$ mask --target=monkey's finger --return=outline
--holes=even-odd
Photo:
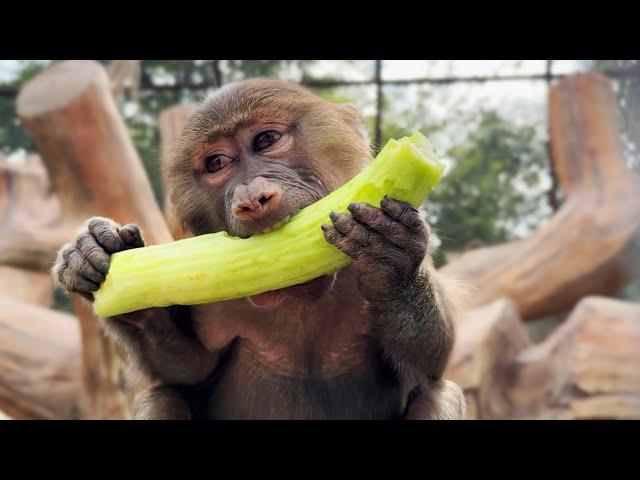
[[[411,232],[400,222],[385,213],[380,209],[366,203],[351,203],[348,207],[354,218],[359,222],[366,225],[370,228],[377,232],[392,243],[402,248],[406,248],[415,242],[415,235]]]
[[[61,284],[69,291],[75,293],[84,293],[95,291],[99,288],[98,284],[79,275],[77,270],[69,267],[70,266],[64,266],[58,270],[58,278]]]
[[[92,266],[97,270],[103,274],[106,275],[109,269],[110,263],[110,256],[97,242],[93,235],[87,231],[85,231],[78,236],[76,240],[76,246]]]
[[[119,234],[121,239],[125,245],[123,249],[128,249],[135,248],[144,247],[145,243],[142,237],[140,229],[137,225],[133,224],[127,224],[119,229]]]
[[[370,231],[363,225],[357,222],[352,215],[341,214],[334,212],[330,212],[330,218],[333,224],[334,228],[344,235],[346,237],[360,244],[361,246],[366,247],[372,244],[374,240],[373,237],[374,233]]]
[[[330,244],[334,245],[345,236],[337,230],[337,229],[326,224],[322,224],[321,227],[325,238]]]
[[[365,247],[350,236],[343,234],[335,228],[324,224],[321,227],[324,233],[325,239],[330,243],[347,255],[353,258],[354,260],[362,256],[362,253],[366,251],[366,247]]]
[[[111,254],[119,251],[123,248],[123,243],[118,233],[118,229],[116,224],[110,220],[100,217],[93,217],[88,223],[88,231],[93,235],[97,242],[107,253]]]
[[[66,259],[67,263],[67,268],[81,277],[96,284],[96,290],[98,284],[102,283],[105,279],[105,276],[94,267],[86,258],[81,251],[77,249],[73,249]]]
[[[367,225],[371,230],[376,232],[390,244],[406,252],[410,255],[416,258],[422,259],[427,252],[428,238],[424,233],[415,233],[409,230],[404,224],[390,216],[380,209],[366,203],[349,204],[349,209],[354,217],[357,221]]]
[[[421,235],[427,235],[428,231],[424,222],[420,217],[418,210],[408,203],[402,202],[386,197],[381,202],[381,207],[384,212],[404,225],[413,233]]]
[[[361,246],[356,247],[355,242],[349,241],[348,237],[343,234],[338,230],[334,227],[322,223],[321,228],[327,241],[342,251],[346,254],[353,257],[361,247]]]

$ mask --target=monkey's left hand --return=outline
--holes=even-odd
[[[420,266],[426,255],[430,230],[426,223],[421,219],[417,210],[408,204],[385,197],[381,202],[381,209],[366,203],[351,203],[348,208],[351,215],[332,212],[330,217],[334,226],[322,225],[326,240],[351,257],[359,274],[358,285],[361,293],[366,300],[373,303],[384,302],[388,299],[395,299],[415,281],[419,273]]]

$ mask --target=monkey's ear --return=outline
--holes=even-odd
[[[369,143],[368,133],[364,125],[364,122],[362,118],[358,109],[352,104],[339,104],[337,106],[340,114],[345,121],[360,134],[367,144]]]

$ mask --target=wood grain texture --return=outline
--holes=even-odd
[[[611,294],[640,272],[640,180],[627,167],[619,134],[616,98],[609,81],[600,74],[589,73],[567,77],[549,90],[549,116],[552,159],[566,198],[563,205],[550,221],[530,236],[522,240],[497,246],[469,251],[445,266],[442,270],[471,286],[473,292],[469,299],[470,306],[480,306],[504,296],[514,300],[521,315],[527,320],[568,310],[583,296],[593,294]]]
[[[473,399],[474,408],[469,410],[470,418],[497,419],[640,419],[640,304],[593,296],[581,300],[565,322],[539,344],[530,343],[512,300],[500,299],[487,306],[471,311],[459,325],[457,342],[445,375],[463,388],[467,397]]]
[[[51,306],[53,298],[53,281],[51,275],[47,272],[34,271],[5,265],[0,265],[0,294],[27,303],[39,305],[45,307]]]
[[[108,78],[103,67],[94,61],[62,61],[44,70],[23,86],[17,100],[17,109],[22,122],[31,133],[42,156],[54,191],[59,199],[62,216],[77,228],[92,215],[109,217],[122,224],[135,223],[141,226],[147,245],[172,241],[161,211],[156,202],[145,171],[113,99]],[[92,418],[120,418],[128,415],[128,401],[122,389],[122,366],[114,346],[104,337],[90,308],[79,299],[74,301],[80,323],[83,349],[83,375],[88,416]]]
[[[0,409],[14,419],[68,419],[83,418],[82,389],[80,378],[80,333],[76,319],[72,316],[34,305],[30,305],[5,296],[0,296]]]
[[[509,367],[517,353],[529,346],[530,342],[517,311],[517,307],[512,300],[501,298],[485,306],[467,312],[458,327],[457,338],[450,358],[445,377],[454,381],[464,390],[468,403],[467,415],[469,419],[488,418],[500,418],[510,407],[506,390],[509,379],[504,373]]]
[[[73,233],[73,226],[66,222],[61,214],[57,197],[50,192],[48,176],[39,155],[31,154],[26,156],[23,162],[10,164],[7,159],[0,155],[0,264],[2,264],[39,271],[48,271],[53,264],[58,250]]]
[[[161,158],[163,185],[165,193],[165,197],[164,212],[166,220],[172,235],[176,240],[192,236],[177,219],[175,213],[169,194],[167,186],[167,169],[175,148],[176,143],[182,132],[185,125],[197,106],[190,104],[188,105],[177,105],[164,110],[159,116],[158,123],[160,133],[162,149],[162,158]]]
[[[43,158],[54,190],[60,201],[63,214],[81,221],[92,215],[107,215],[120,223],[136,223],[142,226],[148,243],[164,243],[172,240],[154,196],[145,171],[111,95],[109,81],[103,67],[95,61],[64,61],[44,70],[21,88],[17,101],[18,114],[26,128],[30,131]]]
[[[53,296],[53,280],[47,271],[53,263],[57,249],[61,246],[63,241],[56,234],[60,231],[57,227],[60,220],[57,199],[48,192],[48,180],[46,172],[38,155],[28,155],[22,163],[12,164],[0,154],[0,291],[4,295],[30,303],[46,306],[51,304]]]

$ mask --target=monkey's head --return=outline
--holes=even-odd
[[[226,85],[217,91],[198,108],[186,125],[167,173],[171,200],[177,216],[187,229],[197,235],[225,230],[235,236],[246,237],[276,228],[290,215],[320,199],[354,177],[371,159],[367,136],[357,110],[351,106],[334,104],[323,99],[297,84],[268,79],[253,79]]]
[[[173,161],[168,172],[170,195],[178,217],[195,235],[225,230],[235,236],[246,237],[272,228],[288,216],[319,199],[352,178],[370,159],[368,144],[360,118],[353,107],[330,103],[298,85],[269,79],[253,79],[229,84],[217,91],[200,106],[186,125]]]

